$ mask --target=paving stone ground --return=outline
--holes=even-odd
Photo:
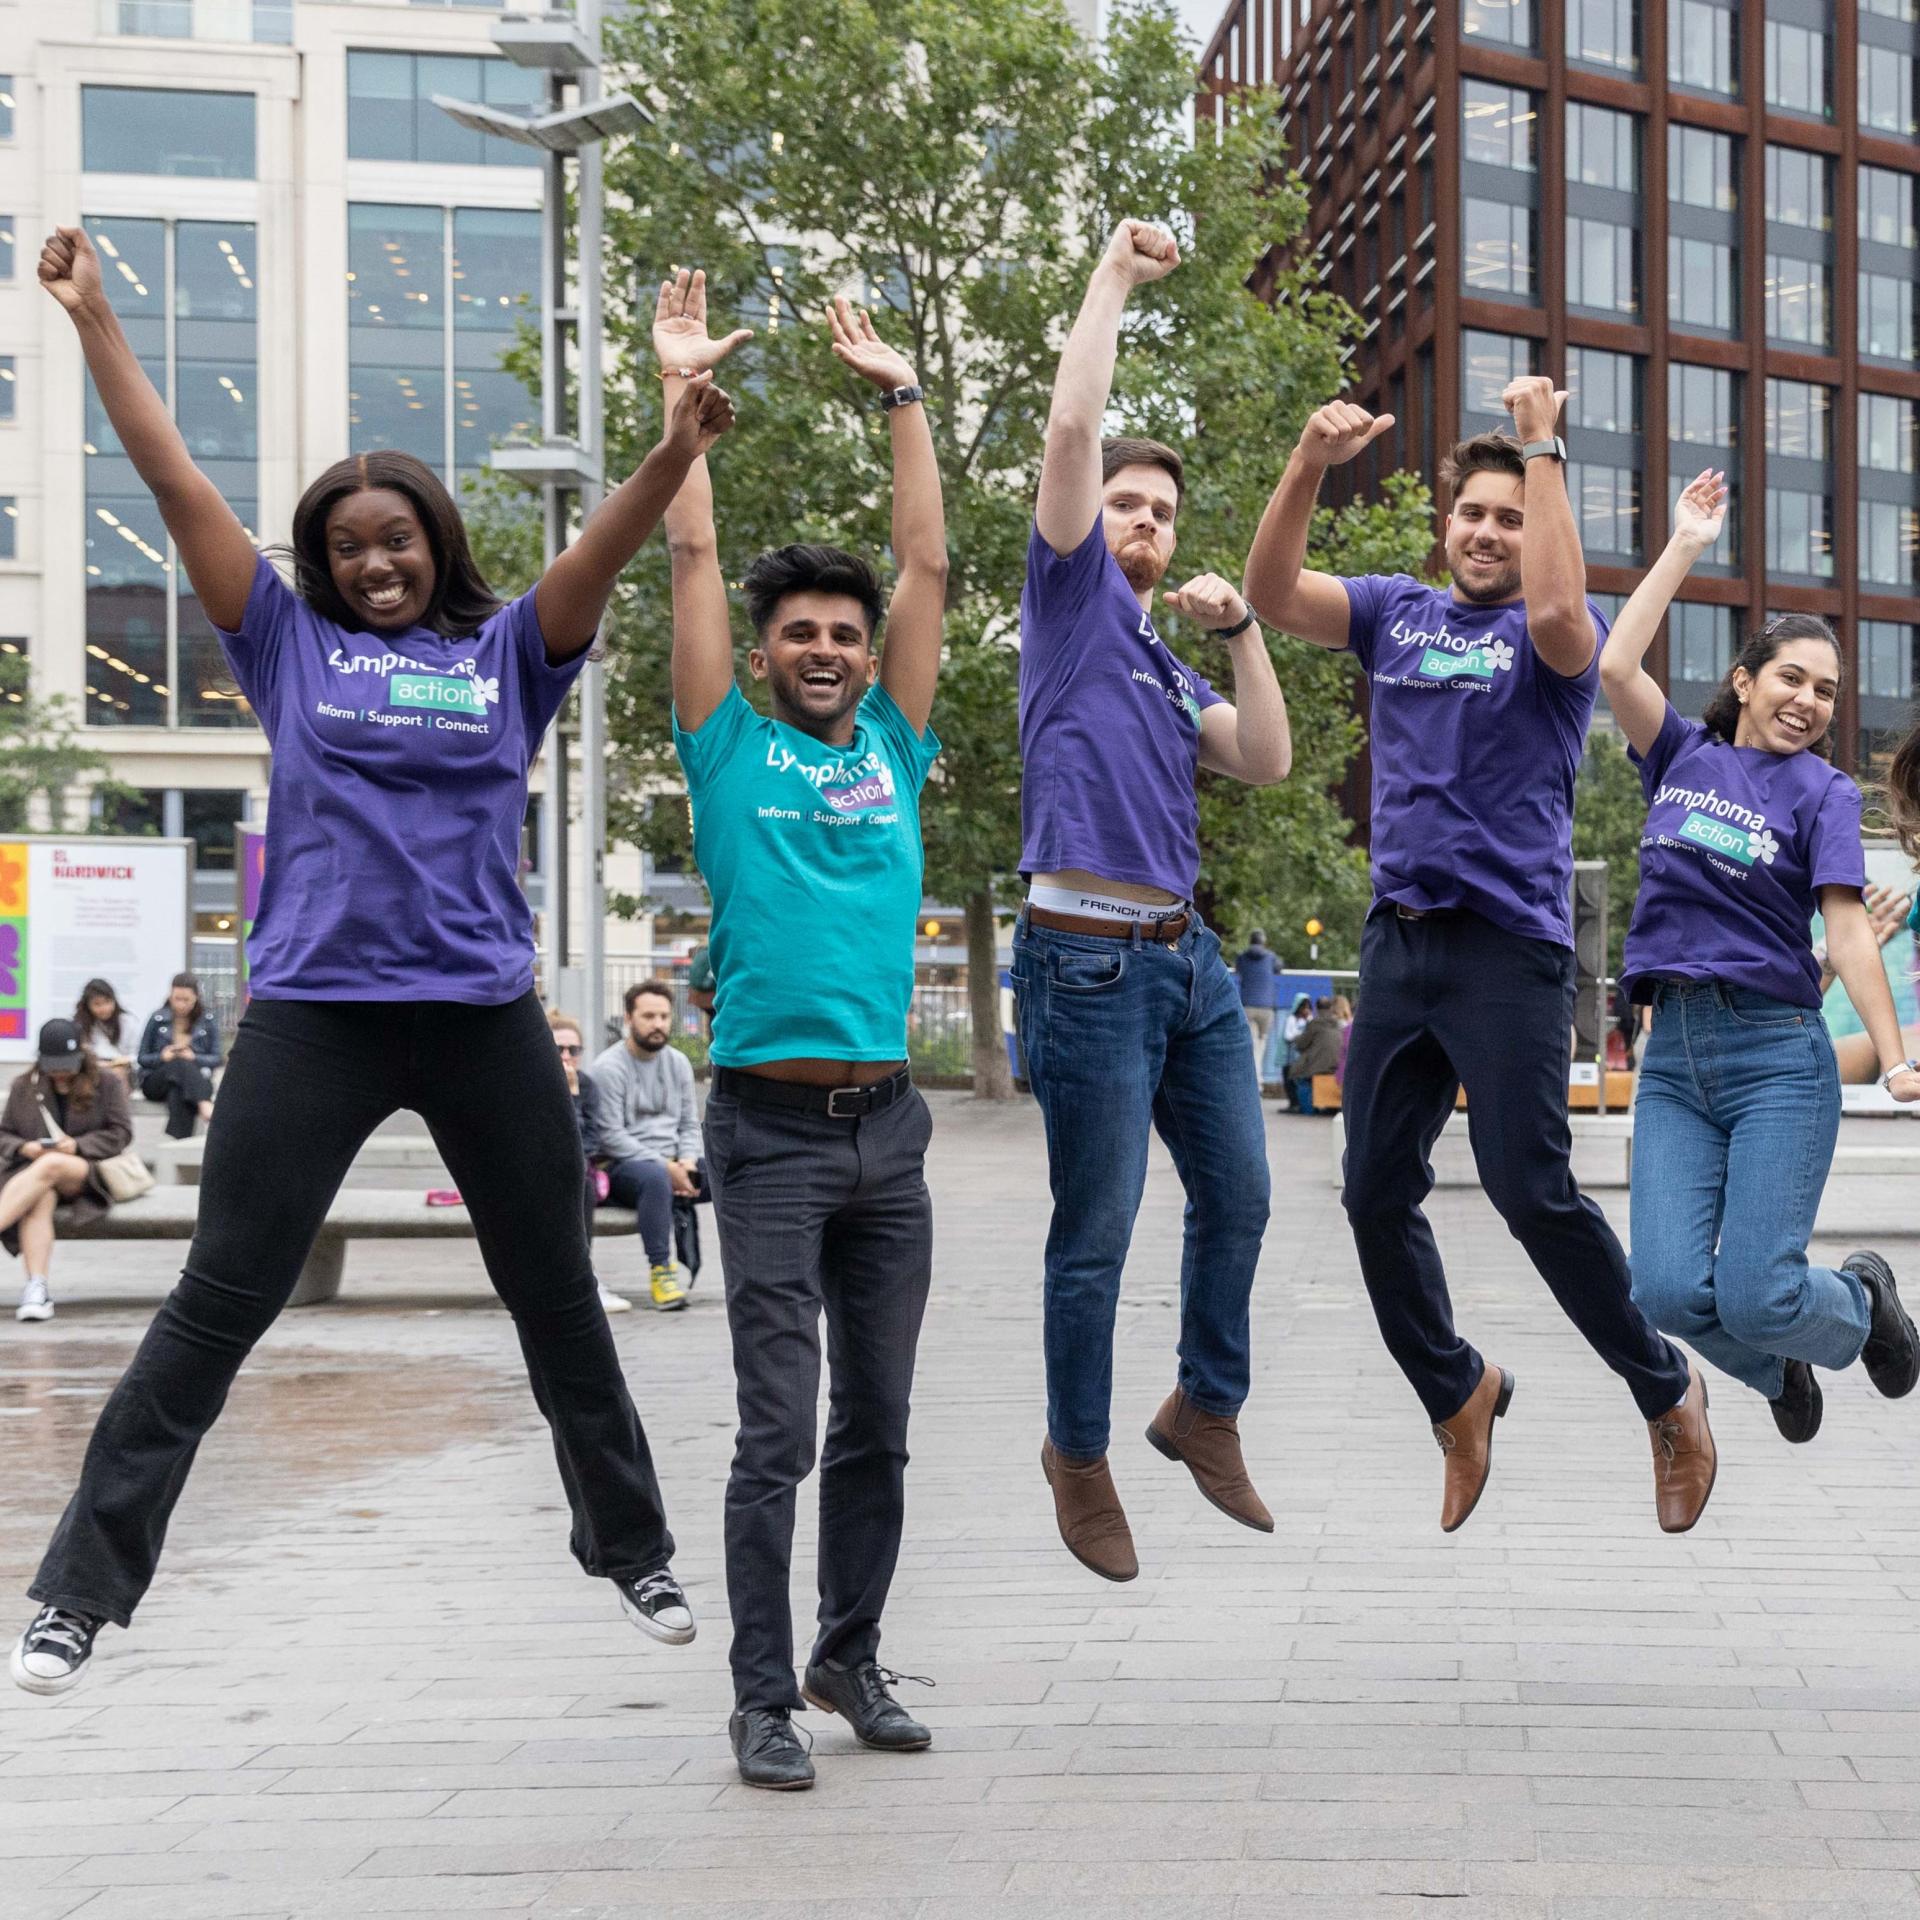
[[[1465,1328],[1519,1377],[1482,1508],[1459,1536],[1438,1533],[1439,1454],[1376,1337],[1327,1165],[1325,1123],[1274,1116],[1275,1213],[1261,1274],[1247,1453],[1279,1523],[1271,1539],[1234,1528],[1139,1438],[1172,1373],[1179,1190],[1157,1149],[1119,1321],[1114,1465],[1142,1553],[1137,1584],[1105,1586],[1060,1549],[1040,1473],[1039,1260],[1047,1209],[1036,1114],[941,1095],[932,1168],[939,1244],[914,1417],[910,1521],[882,1655],[939,1686],[905,1691],[938,1732],[932,1753],[888,1758],[857,1751],[843,1724],[811,1713],[820,1785],[810,1796],[760,1796],[738,1785],[729,1757],[719,1503],[734,1423],[717,1257],[682,1316],[625,1315],[617,1337],[658,1455],[702,1636],[682,1651],[646,1643],[565,1554],[566,1516],[510,1331],[466,1249],[435,1245],[356,1249],[341,1305],[285,1316],[239,1383],[180,1506],[163,1575],[130,1634],[108,1629],[90,1682],[64,1702],[0,1697],[0,1918],[16,1920],[318,1920],[465,1913],[505,1920],[914,1920],[1284,1916],[1291,1920],[1861,1920],[1920,1915],[1920,1406],[1883,1403],[1856,1374],[1829,1378],[1826,1431],[1812,1448],[1788,1450],[1756,1397],[1716,1387],[1721,1482],[1702,1526],[1681,1540],[1656,1531],[1645,1425],[1562,1320],[1477,1191],[1442,1192],[1432,1206]],[[71,1482],[94,1413],[173,1274],[177,1247],[69,1248],[58,1260],[62,1316],[47,1328],[0,1327],[0,1587],[17,1595]],[[809,1612],[813,1518],[803,1498],[795,1612]],[[637,1251],[611,1242],[602,1269],[631,1282]],[[1883,1181],[1859,1199],[1900,1225]]]

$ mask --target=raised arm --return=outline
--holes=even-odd
[[[1337,577],[1305,569],[1304,560],[1314,509],[1324,473],[1331,466],[1346,463],[1395,424],[1393,414],[1374,416],[1351,402],[1336,401],[1318,410],[1308,421],[1256,530],[1243,575],[1244,596],[1267,625],[1322,648],[1341,650],[1349,644],[1350,606],[1345,586]]]
[[[1178,247],[1169,232],[1145,222],[1127,219],[1118,225],[1094,271],[1056,372],[1035,512],[1039,534],[1058,555],[1073,553],[1087,537],[1101,510],[1101,429],[1112,387],[1120,320],[1131,290],[1169,274],[1179,263]]]
[[[1270,785],[1285,779],[1291,767],[1291,739],[1285,701],[1262,633],[1242,595],[1218,575],[1204,574],[1164,597],[1164,605],[1225,636],[1233,666],[1235,700],[1207,707],[1201,717],[1200,763],[1206,768],[1254,785]]]
[[[37,277],[73,321],[93,383],[127,458],[153,496],[192,587],[211,622],[230,631],[239,628],[254,579],[258,554],[238,517],[192,459],[181,434],[126,339],[104,290],[97,254],[82,227],[60,227],[45,241]]]
[[[1642,662],[1678,588],[1696,561],[1716,541],[1724,522],[1728,496],[1722,472],[1708,470],[1696,477],[1682,493],[1675,508],[1673,531],[1666,548],[1645,575],[1612,626],[1600,656],[1600,679],[1608,704],[1630,745],[1643,756],[1651,749],[1665,720],[1666,698]],[[1532,538],[1530,505],[1527,540]]]
[[[672,692],[675,712],[682,728],[697,732],[735,685],[732,638],[725,585],[718,557],[710,474],[703,454],[692,461],[664,516],[672,576],[673,608]],[[669,418],[684,402],[695,375],[712,369],[751,333],[740,329],[717,341],[708,336],[705,273],[681,271],[660,287],[652,339],[662,370]]]
[[[578,539],[555,559],[538,581],[535,604],[549,660],[557,664],[575,657],[591,643],[618,577],[654,530],[696,461],[701,461],[715,440],[734,424],[730,396],[713,384],[710,370],[678,383],[683,390],[666,416],[661,437],[634,473],[590,516]]]
[[[1553,670],[1568,678],[1584,673],[1593,659],[1598,636],[1587,604],[1585,563],[1576,517],[1567,491],[1565,467],[1559,460],[1544,457],[1528,462],[1525,489],[1525,530],[1521,559],[1522,590],[1530,639],[1538,656]],[[1522,446],[1554,437],[1567,395],[1544,376],[1524,376],[1510,383],[1502,397]]]
[[[917,401],[894,406],[889,412],[894,478],[891,536],[898,581],[890,602],[880,681],[917,733],[925,730],[931,714],[941,657],[948,565],[941,477],[925,406]],[[841,361],[884,393],[917,385],[914,371],[905,358],[878,338],[868,313],[837,297],[830,315],[833,351]]]

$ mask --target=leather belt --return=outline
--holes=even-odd
[[[902,1067],[885,1079],[865,1085],[829,1088],[797,1082],[780,1081],[748,1072],[716,1065],[712,1077],[712,1092],[754,1104],[821,1113],[836,1119],[858,1119],[886,1110],[913,1090],[910,1068]]]
[[[1111,938],[1130,939],[1137,929],[1143,938],[1155,944],[1173,945],[1185,934],[1192,922],[1191,912],[1184,908],[1164,918],[1138,921],[1066,914],[1030,906],[1024,910],[1030,924],[1054,931]]]
[[[1403,920],[1418,921],[1455,918],[1460,916],[1462,910],[1458,908],[1414,909],[1396,902],[1394,905],[1396,916]]]

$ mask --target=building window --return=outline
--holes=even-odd
[[[0,636],[0,702],[17,706],[24,704],[30,688],[30,671],[28,659],[28,640],[23,636]]]
[[[1733,97],[1738,93],[1738,0],[1668,0],[1668,75],[1671,85],[1702,93]]]
[[[1468,196],[1463,207],[1464,277],[1468,293],[1480,297],[1505,297],[1531,303],[1534,297],[1534,215],[1530,207]]]
[[[1915,686],[1915,658],[1920,649],[1920,627],[1899,622],[1864,620],[1857,627],[1859,688],[1859,773],[1864,782],[1880,783],[1885,781],[1893,755],[1906,738],[1912,722],[1911,707]]]
[[[1633,115],[1577,102],[1567,105],[1566,180],[1631,194],[1638,193],[1638,129]]]
[[[1567,57],[1575,63],[1628,72],[1639,70],[1639,11],[1637,0],[1567,0]]]
[[[499,58],[396,52],[351,51],[348,55],[348,151],[351,158],[444,164],[533,166],[538,156],[518,143],[464,129],[432,103],[435,93],[527,114],[545,110],[545,90],[542,75]]]
[[[451,486],[483,467],[495,440],[532,431],[538,406],[499,363],[539,284],[540,215],[516,210],[355,204],[349,208],[349,426],[354,448],[389,447],[412,453],[446,476]]]
[[[1465,159],[1472,163],[1530,173],[1536,170],[1535,156],[1537,115],[1534,97],[1525,91],[1469,79],[1463,85],[1463,150]]]
[[[1512,421],[1501,400],[1510,382],[1538,371],[1538,344],[1530,338],[1469,329],[1462,336],[1462,392],[1463,430],[1470,433],[1489,429],[1512,430]]]
[[[1916,176],[1886,168],[1866,166],[1859,170],[1858,230],[1861,241],[1910,251],[1920,245],[1920,233],[1915,218]]]
[[[1916,329],[1916,309],[1920,307],[1920,285],[1909,279],[1864,271],[1859,274],[1859,351],[1865,356],[1912,365],[1920,339],[1920,329]]]
[[[1882,500],[1862,499],[1859,504],[1860,574],[1865,582],[1911,591],[1920,581],[1920,569],[1916,568],[1916,548],[1920,546],[1920,508]]]
[[[1732,136],[1676,122],[1669,122],[1668,194],[1670,202],[1720,213],[1736,211],[1737,169],[1735,142]]]
[[[1872,132],[1910,139],[1920,133],[1920,123],[1916,122],[1916,70],[1920,68],[1920,6],[1913,0],[1861,0],[1857,14],[1858,123]]]
[[[1766,104],[1783,111],[1823,119],[1832,118],[1832,92],[1829,74],[1829,37],[1822,29],[1771,19],[1765,23]]]
[[[1770,572],[1822,580],[1833,577],[1832,500],[1824,495],[1769,486],[1766,499],[1766,540]]]
[[[1577,429],[1581,460],[1568,466],[1567,484],[1587,553],[1632,560],[1640,551],[1641,363],[1631,356],[1594,349],[1570,348],[1567,365],[1569,429]]]
[[[1727,474],[1730,496],[1728,512],[1720,538],[1696,565],[1696,572],[1731,574],[1737,570],[1740,556],[1739,465],[1736,456],[1740,440],[1740,375],[1716,368],[1671,361],[1668,373],[1669,472],[1676,490],[1704,468],[1720,469]]]
[[[1830,342],[1830,299],[1827,269],[1823,263],[1769,252],[1765,264],[1765,329],[1770,342],[1826,348]]]
[[[1823,156],[1800,148],[1769,144],[1765,150],[1765,204],[1768,221],[1816,231],[1831,231],[1832,219],[1830,162]]]
[[[254,227],[240,222],[93,218],[85,223],[115,288],[116,311],[138,358],[169,404],[190,453],[251,534],[258,513],[257,305]],[[87,719],[93,725],[245,726],[252,717],[226,667],[215,632],[180,568],[153,500],[122,451],[91,385],[84,411]]]
[[[93,86],[82,87],[83,164],[86,171],[234,179],[255,178],[255,96],[243,93]]]
[[[201,871],[234,871],[237,827],[246,818],[247,796],[243,790],[209,789],[188,789],[181,792],[183,835],[195,841],[195,867]]]
[[[1568,422],[1586,432],[1635,435],[1641,431],[1640,364],[1633,356],[1596,349],[1570,348],[1568,355]]]
[[[1589,556],[1599,555],[1614,560],[1633,560],[1639,557],[1639,474],[1634,470],[1581,461],[1568,463],[1567,484],[1579,524],[1583,548]]]
[[[0,356],[0,423],[10,423],[16,419],[17,399],[17,374],[15,357],[11,355]]]
[[[1769,453],[1795,459],[1825,462],[1831,457],[1831,389],[1816,384],[1769,378],[1765,387],[1766,445]]]
[[[1673,604],[1668,617],[1669,651],[1669,697],[1677,710],[1697,718],[1730,666],[1735,652],[1735,611],[1729,607],[1684,601]]]
[[[0,494],[0,561],[12,561],[18,557],[18,529],[20,518],[20,510],[17,496]]]
[[[1912,399],[1864,392],[1858,398],[1860,574],[1863,580],[1911,592],[1920,579],[1915,548],[1920,539],[1920,438],[1915,431],[1920,409]]]
[[[1611,222],[1570,215],[1567,222],[1567,302],[1572,306],[1613,313],[1631,314],[1639,311],[1637,231]]]
[[[1531,48],[1536,44],[1532,0],[1464,0],[1462,12],[1462,31],[1465,36],[1520,48]]]
[[[1862,393],[1858,400],[1860,461],[1864,469],[1877,473],[1913,475],[1920,470],[1920,436],[1917,432],[1920,409],[1913,400],[1874,393]]]
[[[1731,244],[1669,236],[1669,318],[1672,323],[1693,332],[1731,334],[1737,325],[1737,281],[1734,249]]]
[[[9,141],[15,137],[15,123],[16,103],[14,75],[0,72],[0,140]]]
[[[15,277],[17,253],[16,246],[15,220],[13,215],[0,215],[0,283],[11,281]]]

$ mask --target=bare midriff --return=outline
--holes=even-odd
[[[1088,870],[1069,869],[1053,872],[1031,874],[1029,884],[1045,884],[1100,893],[1112,898],[1152,905],[1179,905],[1181,897],[1158,887],[1110,879]]]
[[[732,1070],[776,1081],[832,1088],[870,1085],[889,1078],[907,1064],[904,1059],[882,1062],[851,1061],[801,1057],[791,1059],[759,1062]]]

